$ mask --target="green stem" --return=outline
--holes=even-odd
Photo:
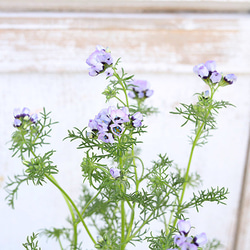
[[[63,192],[62,194],[64,199],[68,207],[72,218],[73,232],[74,232],[73,235],[74,244],[73,245],[75,250],[77,246],[77,239],[78,241],[77,236],[78,236],[77,229],[77,225],[75,217],[74,212],[71,205],[70,204],[67,198],[64,194]],[[51,175],[50,174],[51,179],[56,183],[58,184],[55,178]]]
[[[182,190],[181,197],[178,203],[177,215],[181,214],[180,213],[180,206],[181,206],[183,201],[186,188],[189,174],[191,164],[193,156],[194,150],[199,140],[201,135],[202,135],[205,124],[204,122],[201,124],[198,123],[198,126],[195,138],[193,142],[190,154],[186,172]],[[213,97],[215,93],[218,88],[218,86],[215,88],[214,88],[210,86],[211,94],[211,102],[213,99]],[[207,118],[209,116],[211,109],[212,108],[209,108],[206,114],[205,118]],[[176,216],[173,225],[175,228],[178,219]]]
[[[89,201],[85,206],[81,214],[83,216],[84,213],[88,207],[98,196],[102,190],[100,189],[96,195],[90,200]]]
[[[58,183],[54,181],[52,177],[51,179],[51,175],[49,175],[45,174],[46,178],[60,190],[63,195],[65,195],[65,196],[75,210],[85,229],[87,233],[91,239],[94,244],[96,244],[96,242],[89,230],[87,226],[82,217],[82,216],[77,207],[73,201],[67,193],[62,189],[60,185],[56,184]]]
[[[124,250],[125,248],[125,243],[124,245],[125,237],[125,229],[126,221],[125,206],[124,200],[122,200],[121,203],[121,221],[122,219],[121,226],[121,250]]]
[[[125,96],[126,102],[126,106],[129,107],[128,97],[126,89],[122,80],[122,77],[121,79],[119,75],[115,70],[113,75],[117,78],[117,79],[123,90]]]

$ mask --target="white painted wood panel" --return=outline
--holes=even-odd
[[[148,102],[158,107],[162,113],[148,119],[149,133],[144,136],[145,142],[143,146],[142,156],[149,165],[158,153],[167,153],[180,166],[185,166],[190,147],[186,135],[191,127],[180,128],[182,120],[168,113],[180,102],[191,102],[193,93],[206,90],[206,86],[192,73],[193,65],[211,59],[216,60],[219,68],[226,73],[234,73],[238,75],[238,81],[232,86],[222,89],[218,94],[218,98],[229,100],[237,106],[223,111],[218,118],[218,130],[214,131],[209,144],[202,150],[198,149],[194,156],[193,170],[198,170],[204,180],[204,187],[224,185],[230,189],[230,193],[227,206],[208,205],[197,214],[192,212],[190,216],[199,231],[206,231],[211,238],[216,237],[222,240],[226,250],[234,250],[235,234],[249,240],[249,226],[243,223],[240,232],[236,232],[240,194],[247,152],[250,105],[250,17],[246,14],[132,14],[82,13],[0,13],[0,122],[1,126],[0,147],[0,188],[2,189],[7,177],[21,171],[18,161],[12,159],[5,143],[9,140],[12,130],[12,109],[18,106],[28,106],[35,111],[41,110],[43,106],[52,111],[53,117],[61,123],[55,127],[52,143],[57,150],[55,158],[61,172],[59,180],[74,197],[78,197],[81,180],[80,168],[81,152],[73,150],[75,145],[61,141],[66,135],[66,130],[75,126],[85,127],[89,119],[104,106],[104,98],[100,95],[105,86],[105,77],[92,78],[88,76],[85,60],[97,44],[110,47],[115,58],[122,57],[122,66],[138,78],[148,79],[155,90],[155,94]],[[56,190],[51,192],[49,184],[46,188],[35,188],[31,185],[21,191],[17,203],[17,208],[14,212],[3,202],[4,192],[0,192],[1,229],[0,246],[12,250],[19,249],[26,236],[40,228],[61,225],[61,217],[67,217],[66,207]],[[249,194],[245,196],[244,211],[247,215]],[[42,249],[57,249],[50,247],[42,240]],[[137,249],[145,249],[145,246],[138,246]],[[11,235],[15,235],[14,242]]]
[[[159,13],[168,12],[221,12],[249,12],[250,6],[250,0],[177,0],[128,0],[124,1],[108,0],[63,0],[59,1],[55,0],[38,0],[34,1],[30,0],[13,0],[9,1],[5,0],[0,0],[0,9],[3,11],[48,11],[92,12],[127,13],[146,13],[151,12]]]
[[[219,65],[223,65],[223,70],[232,71],[239,73],[249,72],[250,44],[250,15],[229,14],[218,15],[210,14],[204,15],[182,14],[178,15],[170,14],[153,15],[149,14],[116,14],[112,15],[106,14],[94,14],[68,13],[34,13],[20,14],[0,14],[0,33],[1,65],[0,72],[82,72],[84,68],[82,61],[93,48],[93,44],[108,44],[112,49],[113,53],[126,57],[124,64],[128,70],[162,72],[190,72],[190,68],[196,63],[211,58],[217,61]]]

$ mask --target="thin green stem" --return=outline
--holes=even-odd
[[[126,221],[125,206],[124,200],[122,200],[121,203],[121,222],[122,220],[121,225],[121,250],[124,250],[125,248],[125,243],[124,245],[125,237],[125,229]]]
[[[186,188],[189,174],[191,164],[195,147],[196,147],[201,135],[202,135],[205,125],[204,121],[202,124],[199,124],[198,122],[198,127],[196,131],[196,135],[194,140],[192,144],[192,147],[190,153],[187,167],[184,179],[183,187],[180,200],[179,200],[178,204],[177,215],[179,215],[180,211],[180,206],[182,205]],[[213,99],[213,97],[219,86],[218,86],[215,88],[211,86],[210,85],[211,95],[211,102]],[[210,107],[207,111],[205,118],[205,121],[208,116],[209,116],[211,109]],[[173,225],[175,228],[178,219],[176,216]],[[172,216],[173,210],[172,212],[170,217]]]
[[[100,189],[94,197],[90,200],[89,201],[85,206],[81,214],[83,216],[84,213],[88,207],[98,196],[102,190]]]
[[[117,79],[123,90],[125,96],[126,102],[126,106],[129,107],[129,105],[127,91],[124,84],[122,80],[122,77],[121,79],[119,75],[115,70],[113,75],[117,78]]]
[[[82,217],[82,216],[77,207],[73,201],[70,197],[64,190],[65,189],[62,189],[60,185],[56,184],[58,183],[54,181],[51,177],[51,175],[49,175],[45,174],[46,178],[53,184],[62,192],[60,193],[63,193],[70,203],[75,210],[85,229],[90,238],[95,245],[96,243],[96,242],[89,230],[87,226]]]
[[[116,99],[122,103],[122,105],[126,106],[126,105],[119,97],[115,96]]]
[[[78,235],[77,229],[77,225],[73,209],[72,208],[72,207],[67,198],[64,194],[63,192],[62,194],[64,199],[69,209],[71,215],[73,228],[73,240],[74,244],[73,245],[75,250],[77,246],[77,239],[78,241],[77,237]],[[51,179],[56,183],[58,184],[55,178],[51,175],[50,174]]]

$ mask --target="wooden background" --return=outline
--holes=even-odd
[[[122,67],[137,78],[148,79],[156,93],[147,102],[159,108],[160,113],[146,120],[149,127],[149,133],[143,137],[142,157],[148,165],[160,153],[166,153],[180,166],[186,167],[190,147],[187,137],[191,127],[180,128],[182,119],[169,114],[179,102],[194,102],[193,94],[208,89],[192,72],[193,65],[212,59],[216,60],[218,69],[224,73],[235,73],[239,80],[231,86],[221,89],[216,98],[233,102],[237,107],[223,110],[218,117],[218,129],[214,132],[208,144],[195,152],[192,170],[198,172],[204,180],[202,189],[212,186],[224,186],[229,188],[230,192],[226,206],[207,203],[198,215],[195,211],[190,213],[190,219],[198,232],[206,231],[210,238],[217,238],[221,240],[226,250],[250,250],[250,198],[249,145],[250,77],[250,1],[244,1],[78,1],[0,1],[0,7],[0,138],[0,217],[1,221],[0,234],[0,248],[6,250],[19,250],[27,235],[42,228],[65,225],[63,220],[67,215],[67,209],[62,198],[49,184],[42,188],[30,186],[21,188],[16,205],[16,210],[10,210],[3,198],[7,195],[3,189],[8,177],[21,172],[21,166],[17,159],[11,159],[8,142],[12,132],[12,112],[15,107],[29,106],[33,112],[41,111],[43,107],[52,112],[52,117],[61,123],[54,128],[51,144],[57,151],[54,159],[60,170],[59,181],[75,199],[80,194],[81,178],[80,165],[82,152],[74,150],[76,145],[61,141],[67,134],[67,130],[74,126],[85,127],[89,121],[105,104],[101,94],[106,84],[104,75],[93,78],[88,76],[85,60],[98,44],[111,47],[113,58],[122,58]],[[59,249],[57,245],[39,238],[42,249]],[[83,236],[84,245],[88,250],[93,248]],[[147,249],[145,245],[138,245],[136,249]],[[160,228],[156,223],[153,230]]]

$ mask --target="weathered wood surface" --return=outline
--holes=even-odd
[[[236,14],[228,15],[204,15],[182,14],[178,15],[164,14],[155,15],[147,14],[116,14],[112,15],[106,14],[92,14],[32,13],[22,14],[0,14],[0,33],[1,63],[0,72],[26,72],[30,71],[43,72],[81,72],[83,68],[82,61],[93,48],[93,44],[108,44],[115,54],[123,46],[121,56],[126,58],[125,64],[126,68],[138,71],[171,72],[190,72],[190,67],[196,63],[204,61],[208,58],[213,58],[226,70],[243,73],[250,71],[248,64],[250,56],[250,20],[249,15],[240,15]]]
[[[90,1],[86,0],[63,0],[59,1],[55,0],[14,0],[8,1],[4,0],[0,0],[0,7],[1,11],[55,11],[86,12],[131,13],[156,12],[160,13],[167,12],[225,12],[249,12],[250,8],[250,0],[197,0],[157,0],[148,0],[144,1],[140,0],[129,0],[125,1],[107,0],[104,1],[100,0],[94,0]]]
[[[100,96],[105,86],[104,77],[88,78],[85,60],[97,44],[110,47],[115,58],[122,57],[122,66],[129,72],[139,78],[148,79],[155,90],[155,94],[149,102],[160,109],[161,114],[148,119],[149,133],[144,137],[145,141],[141,155],[149,165],[158,153],[167,153],[180,166],[185,167],[189,150],[186,135],[191,127],[179,128],[182,120],[168,114],[180,102],[193,102],[193,93],[205,90],[206,86],[192,73],[192,66],[212,58],[217,61],[218,69],[226,73],[236,73],[239,79],[235,84],[218,92],[218,99],[229,100],[237,106],[223,111],[218,118],[218,130],[214,131],[209,144],[195,152],[193,170],[197,170],[204,180],[204,187],[217,186],[225,186],[229,188],[230,194],[227,206],[208,205],[197,214],[191,212],[190,217],[198,231],[206,231],[211,238],[216,237],[222,240],[226,250],[235,250],[234,241],[238,238],[238,249],[249,249],[242,247],[241,242],[250,242],[250,229],[243,219],[248,217],[249,181],[245,181],[245,192],[240,204],[242,183],[244,172],[249,177],[249,171],[245,172],[248,138],[250,103],[250,16],[245,14],[133,14],[80,13],[0,13],[0,115],[1,119],[0,154],[0,188],[7,181],[7,177],[21,172],[19,161],[11,159],[5,143],[9,140],[12,130],[12,109],[19,106],[28,106],[34,111],[41,111],[43,106],[52,111],[53,118],[60,121],[52,139],[53,146],[57,149],[56,161],[62,174],[59,180],[74,197],[78,196],[81,183],[80,163],[82,154],[74,150],[75,145],[60,142],[66,135],[66,130],[75,126],[85,127],[89,119],[104,106],[104,98]],[[4,249],[17,250],[28,234],[35,230],[46,227],[61,225],[61,217],[67,217],[66,207],[56,190],[52,191],[50,186],[34,189],[31,185],[21,190],[17,203],[17,209],[13,211],[5,205],[4,201],[0,202],[2,226],[1,230],[0,245]],[[242,214],[237,211],[243,203]],[[45,241],[42,249],[49,249]],[[0,198],[4,198],[5,194],[1,191]],[[235,232],[240,219],[239,231]],[[37,210],[45,206],[49,209]]]

